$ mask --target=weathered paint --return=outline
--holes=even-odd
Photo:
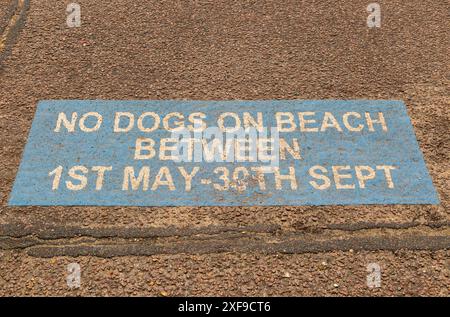
[[[66,100],[62,101],[43,101],[39,104],[13,190],[8,205],[86,205],[169,206],[197,205],[202,206],[252,205],[422,204],[438,204],[439,201],[418,146],[405,106],[402,101],[370,100],[307,100],[223,101],[111,101]],[[279,136],[292,146],[295,137],[300,145],[300,155],[296,157],[287,152],[284,160],[266,175],[264,187],[252,172],[252,168],[268,165],[260,162],[177,162],[159,159],[161,139],[171,137],[171,133],[164,128],[164,124],[172,127],[184,117],[185,124],[191,124],[188,115],[199,112],[206,115],[204,122],[208,127],[221,125],[220,115],[229,113],[225,122],[228,127],[237,116],[243,123],[244,111],[254,118],[261,114],[265,127],[283,128]],[[155,156],[149,159],[136,159],[136,142],[137,138],[150,138],[155,141]],[[135,118],[133,128],[128,132],[114,132],[114,120],[118,112],[132,113]],[[141,183],[133,190],[131,180],[124,186],[124,174],[127,166],[133,168],[136,174],[144,169],[148,174],[148,185]],[[63,112],[69,120],[75,111],[78,117],[71,133],[61,120],[57,126],[58,116]],[[160,120],[159,129],[148,128],[156,121],[138,121],[139,115],[152,111]],[[219,177],[228,170],[231,178],[228,189],[220,190],[225,181]],[[232,175],[236,168],[238,177],[248,170],[250,175],[239,183],[234,182]],[[186,175],[197,169],[188,186]],[[290,124],[286,113],[291,113],[296,126]],[[158,183],[158,173],[163,177]],[[282,176],[291,175],[290,180]]]

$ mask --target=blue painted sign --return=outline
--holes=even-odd
[[[39,102],[23,157],[8,205],[86,205],[160,206],[297,205],[400,204],[438,204],[439,201],[426,167],[404,104],[400,101],[362,100],[347,101],[335,100],[193,101],[120,101],[57,100]]]

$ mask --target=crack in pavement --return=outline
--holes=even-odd
[[[43,245],[24,247],[26,254],[33,257],[46,258],[65,256],[75,257],[84,256],[92,256],[106,258],[126,256],[148,256],[162,254],[202,254],[232,252],[246,253],[253,252],[258,252],[266,254],[280,253],[284,254],[317,253],[336,251],[375,251],[382,250],[393,251],[405,249],[412,250],[426,250],[433,251],[450,249],[450,235],[429,236],[417,235],[395,236],[355,237],[322,240],[310,237],[293,239],[277,237],[277,242],[264,239],[241,238],[237,239],[211,239],[203,241],[188,240],[162,243],[145,241],[115,244],[95,244],[87,243],[72,245]]]
[[[25,22],[27,13],[29,6],[29,0],[15,0],[10,3],[6,9],[5,21],[0,21],[0,41],[0,65],[10,52],[12,45],[15,41],[17,37],[19,32],[23,26]]]
[[[11,19],[13,15],[16,11],[18,4],[18,0],[10,0],[8,4],[3,4],[1,8],[2,10],[1,14],[0,15],[0,37],[2,33],[3,34],[6,27]]]
[[[439,222],[421,223],[417,222],[399,223],[381,223],[363,222],[351,223],[333,224],[329,224],[326,229],[334,230],[351,231],[356,231],[374,229],[407,229],[422,226],[433,228],[439,228],[446,227],[450,226],[450,222],[445,221],[443,222]]]

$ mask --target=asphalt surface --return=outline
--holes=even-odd
[[[81,28],[67,28],[66,23],[66,2],[52,0],[28,1],[0,0],[0,30],[4,45],[0,45],[0,123],[1,131],[0,176],[0,295],[268,295],[450,295],[450,237],[449,233],[450,213],[450,94],[450,3],[446,1],[380,1],[382,12],[382,28],[369,29],[366,24],[368,1],[353,0],[338,4],[334,1],[135,1],[115,0],[107,2],[81,1],[82,23]],[[109,207],[6,207],[38,100],[47,99],[197,99],[201,100],[268,99],[329,99],[399,99],[405,102],[427,165],[441,201],[439,206],[417,205],[294,207],[172,207],[167,208]],[[81,289],[69,289],[66,283],[66,266],[73,261],[79,263],[82,270]],[[367,264],[379,263],[382,269],[382,287],[372,289],[366,286]]]

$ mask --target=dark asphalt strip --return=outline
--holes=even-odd
[[[108,245],[102,244],[52,245],[46,245],[32,246],[25,249],[26,254],[35,257],[48,258],[62,256],[76,257],[81,256],[92,256],[105,258],[127,256],[148,256],[162,254],[204,254],[230,252],[258,252],[266,254],[282,253],[286,254],[319,253],[335,251],[346,251],[350,250],[359,251],[373,251],[382,250],[386,251],[407,250],[428,250],[433,251],[450,249],[450,236],[446,235],[435,236],[417,235],[408,235],[400,237],[381,236],[369,237],[354,237],[338,239],[334,238],[325,241],[314,238],[288,239],[278,238],[278,242],[271,242],[243,238],[222,240],[218,239],[212,239],[200,241],[192,240],[180,242],[154,243],[150,241],[144,241],[136,243],[116,243]]]
[[[219,226],[213,225],[201,227],[177,227],[173,226],[163,227],[124,227],[120,226],[102,227],[83,227],[71,225],[54,225],[42,224],[26,225],[22,223],[6,223],[0,225],[0,237],[7,237],[20,238],[30,236],[45,240],[52,239],[60,239],[80,237],[105,238],[122,238],[126,239],[139,238],[170,237],[175,237],[190,236],[200,234],[210,235],[231,232],[270,233],[275,233],[281,230],[281,226],[276,224],[258,224],[246,226]],[[421,226],[436,229],[450,226],[450,222],[440,222],[420,223],[416,222],[404,223],[387,222],[383,223],[369,222],[358,222],[356,223],[330,224],[318,227],[304,226],[296,228],[296,232],[319,232],[325,230],[332,230],[352,232],[375,229],[407,229]]]
[[[52,226],[44,225],[28,226],[21,224],[8,223],[0,225],[0,237],[12,237],[17,238],[26,237],[31,235],[37,238],[45,240],[50,239],[57,239],[72,238],[81,236],[85,237],[102,238],[122,238],[126,239],[139,238],[169,237],[188,236],[203,234],[210,235],[231,232],[274,233],[281,229],[279,225],[263,224],[256,224],[252,226],[233,227],[229,226],[216,226],[212,225],[198,228],[187,227],[179,228],[173,226],[163,227],[146,227],[142,228],[130,227],[98,227],[94,228],[73,226]]]

